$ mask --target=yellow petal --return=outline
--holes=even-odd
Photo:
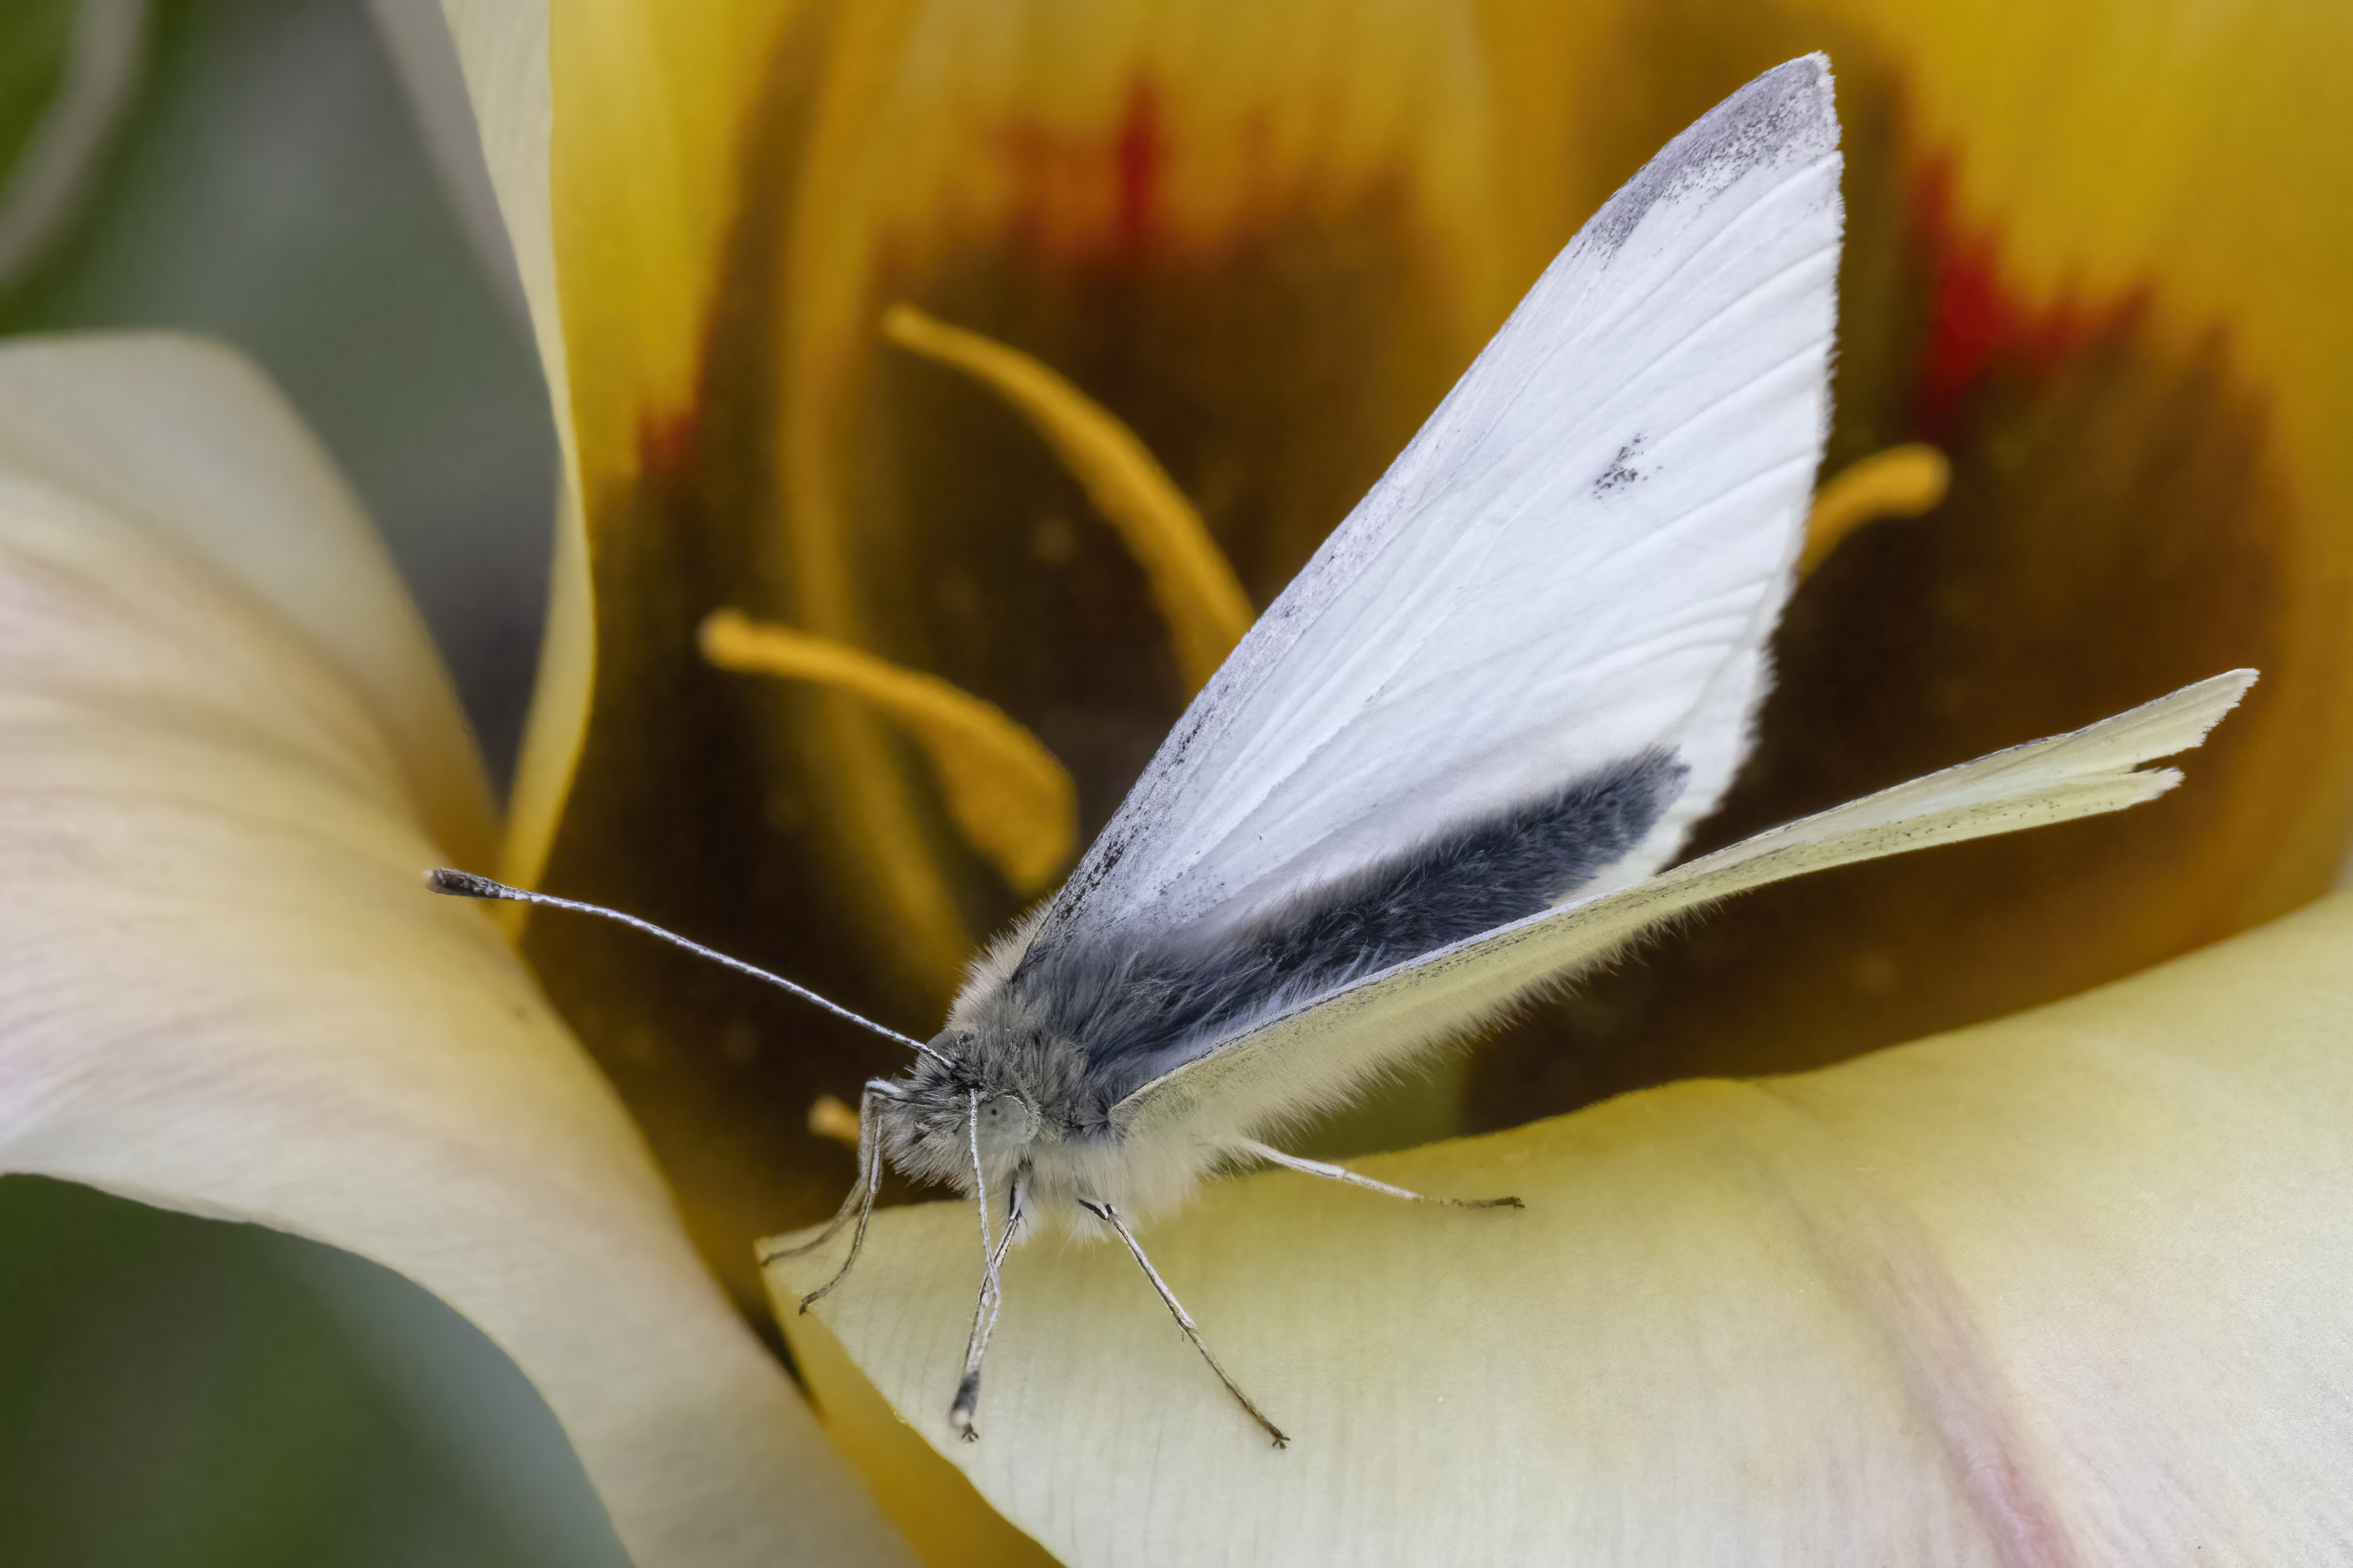
[[[704,656],[722,668],[807,681],[853,695],[883,710],[923,744],[941,777],[946,802],[964,832],[1017,890],[1029,895],[1041,890],[1069,862],[1076,835],[1075,794],[1067,772],[1033,735],[993,706],[939,679],[893,665],[839,643],[721,610],[704,620],[699,638]]]
[[[864,1397],[816,1333],[830,1333],[905,1419],[996,1508],[1065,1563],[1358,1562],[2317,1562],[2335,1552],[2353,1428],[2338,1393],[2353,1376],[2353,1310],[2339,1261],[2353,1243],[2353,1165],[2343,1151],[2353,1079],[2353,896],[2345,897],[2077,1000],[1795,1079],[1681,1084],[1506,1133],[1364,1162],[1366,1173],[1426,1193],[1522,1196],[1525,1211],[1480,1214],[1401,1204],[1284,1173],[1229,1182],[1142,1239],[1227,1366],[1294,1438],[1277,1454],[1223,1395],[1116,1247],[1029,1245],[1008,1262],[976,1445],[953,1442],[945,1426],[978,1271],[968,1209],[944,1204],[881,1215],[857,1274],[806,1318],[781,1314],[827,1411]],[[828,1267],[804,1258],[777,1268],[780,1301]],[[915,1484],[906,1471],[874,1482],[885,1497]]]
[[[269,1225],[347,1248],[406,1274],[463,1312],[515,1358],[562,1421],[638,1563],[688,1565],[893,1559],[893,1548],[781,1374],[699,1264],[630,1121],[480,910],[426,894],[418,874],[447,852],[424,831],[405,756],[461,756],[464,742],[428,657],[396,658],[413,615],[309,442],[255,373],[220,351],[173,341],[98,341],[0,350],[0,727],[6,729],[0,818],[0,1169],[72,1179],[164,1206]]]
[[[582,450],[557,284],[550,156],[552,108],[548,53],[549,0],[442,0],[480,129],[492,185],[506,224],[552,401],[564,474],[540,665],[510,798],[508,836],[498,862],[507,880],[535,886],[545,863],[585,740],[596,667],[593,589],[582,510]],[[519,922],[523,906],[514,905],[508,919]]]
[[[646,5],[639,0],[571,0],[557,11],[554,27],[540,21],[529,45],[543,76],[530,91],[491,88],[492,101],[531,105],[539,177],[562,197],[551,206],[549,243],[560,259],[563,358],[579,434],[588,494],[637,470],[645,425],[691,410],[723,247],[738,216],[731,174],[743,135],[776,66],[773,53],[781,37],[813,7],[788,0],[698,0],[691,5]],[[505,24],[519,45],[530,29],[521,17]],[[489,12],[530,10],[493,0]]]
[[[1071,38],[1045,40],[1016,12],[931,13],[895,5],[664,7],[583,0],[552,27],[547,145],[565,353],[581,501],[596,593],[597,670],[588,756],[638,754],[617,731],[638,701],[681,716],[705,710],[656,695],[674,683],[641,606],[676,595],[726,602],[946,678],[1043,730],[1050,714],[1100,733],[1105,691],[1058,694],[1049,661],[999,658],[1003,639],[944,635],[926,598],[970,589],[973,570],[920,549],[938,513],[889,494],[893,484],[951,477],[939,465],[900,465],[877,496],[865,397],[877,377],[881,258],[905,251],[926,279],[941,260],[935,242],[969,215],[1010,225],[1041,195],[1059,209],[1045,224],[1084,246],[1121,230],[1114,145],[1122,115],[1155,80],[1184,80],[1201,41],[1181,19],[1085,15]],[[1399,168],[1420,203],[1458,214],[1484,210],[1485,186],[1468,166],[1482,140],[1474,71],[1458,28],[1435,15],[1414,24],[1425,51],[1371,54],[1369,72],[1333,68],[1325,47],[1356,36],[1344,18],[1320,18],[1305,34],[1266,21],[1230,56],[1254,64],[1202,101],[1167,97],[1167,216],[1188,247],[1213,252],[1242,232],[1274,261],[1291,195],[1381,230],[1383,259],[1366,299],[1422,266],[1484,291],[1499,288],[1487,247],[1433,244],[1393,207]],[[926,837],[935,805],[889,732],[862,704],[813,701],[764,759],[737,745],[746,791],[790,798],[807,864],[771,882],[832,909],[836,941],[864,960],[867,984],[932,1011],[944,1003],[980,933],[1014,911]],[[1438,295],[1412,300],[1410,344],[1362,356],[1301,355],[1298,379],[1332,388],[1298,416],[1349,430],[1350,460],[1289,467],[1261,489],[1285,515],[1263,571],[1286,574],[1411,426],[1419,388],[1440,385],[1443,355],[1470,345],[1462,310]],[[606,835],[605,816],[654,809],[636,784],[606,777],[571,805],[575,844]],[[1083,191],[1063,205],[1023,149],[1042,138],[1085,142]],[[1132,743],[1103,735],[1086,815],[1106,816]],[[612,898],[622,889],[558,850],[553,871],[575,889]],[[1267,60],[1311,66],[1330,89],[1301,99]],[[924,655],[931,636],[960,658],[999,668],[965,671]],[[997,517],[1026,535],[1040,520],[1019,502]],[[1412,367],[1402,393],[1390,376],[1350,374],[1356,364]],[[1252,445],[1266,445],[1271,427],[1237,409]],[[1109,688],[1159,685],[1119,668]],[[517,844],[538,818],[517,803]],[[1033,706],[1003,688],[1041,689]],[[697,573],[733,579],[715,594]]]
[[[1035,359],[974,332],[950,327],[902,303],[884,313],[883,332],[893,342],[968,373],[1008,399],[1053,447],[1150,577],[1155,602],[1168,625],[1189,691],[1204,687],[1254,619],[1248,598],[1198,515],[1131,429],[1059,374]]]
[[[514,248],[491,177],[478,118],[467,85],[463,63],[438,0],[369,0],[368,9],[378,37],[398,78],[425,151],[430,158],[440,186],[475,253],[489,283],[518,321],[529,328],[531,305],[524,294]]]

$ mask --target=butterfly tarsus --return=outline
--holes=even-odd
[[[1523,1201],[1514,1196],[1479,1200],[1436,1197],[1382,1183],[1350,1171],[1340,1165],[1295,1157],[1252,1140],[1233,1140],[1228,1146],[1234,1152],[1304,1173],[1404,1199],[1468,1208],[1525,1208]]]
[[[980,1371],[976,1368],[967,1372],[961,1380],[949,1414],[949,1424],[964,1442],[977,1442],[980,1435],[974,1422],[980,1384]]]

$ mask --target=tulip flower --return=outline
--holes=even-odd
[[[10,723],[0,1163],[326,1239],[400,1268],[481,1323],[546,1394],[640,1563],[892,1560],[894,1529],[928,1561],[2289,1561],[2325,1558],[2346,1536],[2348,1297],[2353,904],[2329,888],[2353,816],[2345,633],[2353,540],[2347,116],[2326,72],[2353,27],[2286,8],[1784,5],[657,5],[643,0],[449,0],[564,437],[568,496],[537,706],[502,830],[424,638],[346,497],[268,389],[216,350],[155,340],[20,344],[0,357],[0,689]],[[961,1205],[883,1213],[851,1279],[810,1314],[778,1313],[811,1412],[741,1315],[765,1308],[751,1243],[830,1212],[852,1172],[813,1107],[900,1063],[882,1044],[628,932],[543,912],[504,928],[417,885],[445,861],[633,911],[927,1036],[966,961],[1108,814],[1245,608],[1278,592],[1584,216],[1682,125],[1758,69],[1817,47],[1832,54],[1850,151],[1837,415],[1819,516],[1887,514],[1822,553],[1788,614],[1754,763],[1696,848],[2244,664],[2265,681],[2156,806],[1767,889],[1484,1042],[1465,1070],[1371,1109],[1349,1134],[1383,1180],[1526,1200],[1512,1215],[1413,1208],[1281,1173],[1223,1184],[1150,1237],[1157,1264],[1295,1445],[1256,1442],[1115,1252],[1030,1247],[1008,1263],[983,1441],[955,1445],[944,1423],[978,1267]]]

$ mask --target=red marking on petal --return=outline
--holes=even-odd
[[[1033,251],[1045,258],[1085,261],[1133,256],[1171,242],[1166,195],[1174,153],[1163,92],[1154,81],[1140,76],[1131,82],[1117,119],[1078,129],[1049,124],[1021,114],[1008,117],[991,140],[1009,177],[1011,194],[1005,222]]]
[[[638,426],[638,455],[641,473],[663,480],[689,474],[695,460],[699,438],[696,416],[692,410],[665,411],[649,408],[640,413]]]
[[[1157,95],[1150,81],[1139,79],[1132,84],[1116,140],[1117,195],[1115,226],[1118,245],[1128,249],[1141,247],[1150,237],[1157,221],[1159,199],[1168,153]]]
[[[2132,300],[2119,300],[2105,309],[2092,309],[2071,291],[2046,304],[2032,300],[2005,270],[2000,231],[1994,224],[1970,224],[1958,214],[1954,160],[1948,153],[1928,160],[1916,179],[1914,226],[1929,279],[1929,322],[1915,393],[1913,422],[1921,437],[1944,444],[1953,438],[1971,395],[1989,373],[2023,374],[2038,381],[2048,377],[2066,358],[2132,309]]]

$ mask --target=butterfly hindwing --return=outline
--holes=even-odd
[[[1111,1113],[1120,1134],[1141,1139],[1181,1127],[1186,1137],[1212,1143],[1347,1090],[1380,1065],[1398,1065],[1599,957],[1646,928],[1752,887],[1849,863],[2125,808],[2163,794],[2181,779],[2173,769],[2137,771],[2139,763],[2195,747],[2254,682],[2253,669],[2219,675],[2083,730],[2008,749],[1773,829],[1626,889],[1546,910],[1360,978],[1269,1016],[1134,1089]]]

